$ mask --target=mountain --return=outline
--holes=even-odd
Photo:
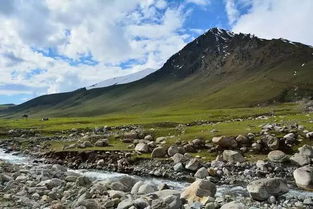
[[[96,88],[102,88],[111,86],[116,85],[130,83],[139,80],[156,71],[155,69],[147,69],[134,73],[123,76],[111,78],[98,83],[91,86],[85,88],[88,90]]]
[[[94,116],[112,113],[142,113],[154,111],[156,112],[181,111],[206,110],[212,108],[244,107],[299,100],[304,97],[313,97],[313,51],[312,47],[299,43],[292,42],[282,39],[265,40],[249,34],[237,34],[217,28],[213,28],[187,45],[181,50],[168,59],[161,69],[135,82],[87,90],[83,89],[72,92],[41,96],[2,112],[1,114],[10,117],[26,113],[36,116]]]

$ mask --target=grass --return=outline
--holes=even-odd
[[[52,135],[62,135],[62,131],[70,130],[74,128],[79,129],[93,128],[107,125],[110,126],[120,126],[134,124],[138,125],[144,128],[145,132],[151,134],[156,137],[168,135],[165,146],[169,146],[179,141],[189,141],[198,138],[209,140],[213,137],[222,135],[229,136],[236,136],[240,134],[255,133],[259,132],[261,126],[267,123],[276,123],[289,124],[298,123],[305,126],[308,130],[313,130],[313,114],[302,113],[296,104],[291,103],[274,106],[248,108],[220,109],[203,111],[177,112],[156,112],[148,114],[126,115],[113,115],[98,117],[52,118],[48,121],[42,121],[38,118],[20,119],[0,119],[0,130],[4,133],[9,130],[17,128],[24,129],[34,129],[47,136]],[[119,138],[109,137],[109,147],[91,147],[82,149],[78,148],[72,149],[67,151],[106,150],[116,150],[129,151],[133,150],[128,144],[121,142]],[[47,146],[54,151],[62,151],[64,147],[78,141],[69,141],[55,140],[53,141],[47,141],[42,144]],[[198,153],[191,154],[197,156],[209,161],[215,159],[216,155],[203,150]],[[27,149],[28,146],[32,146],[32,141],[29,139],[20,141],[22,148]],[[264,159],[265,156],[259,155],[248,155],[246,159],[253,160]],[[268,119],[261,119],[255,120],[255,117],[260,115],[269,115]],[[142,158],[149,158],[151,154],[143,154],[135,157]],[[313,145],[313,142],[305,140],[300,144],[307,143]],[[233,120],[240,118],[244,120]],[[300,145],[295,147],[296,150]]]

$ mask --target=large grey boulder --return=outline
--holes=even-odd
[[[151,156],[153,158],[162,158],[166,157],[166,149],[162,147],[158,147],[156,148],[152,151]]]
[[[294,178],[298,187],[306,190],[313,191],[313,167],[308,165],[306,166],[301,167],[297,169],[293,172],[293,174]]]
[[[192,171],[196,171],[200,166],[200,162],[197,158],[193,158],[186,164],[185,168]]]
[[[268,155],[268,158],[271,162],[280,163],[284,162],[288,160],[288,156],[282,151],[278,150],[273,150],[275,151],[271,151]]]
[[[247,207],[241,203],[236,201],[232,201],[232,202],[227,203],[223,205],[220,209],[246,209]]]
[[[235,140],[240,144],[249,144],[250,143],[250,139],[247,137],[242,135],[238,135]]]
[[[234,139],[236,138],[222,136],[220,137],[213,137],[212,139],[212,143],[216,144],[223,148],[236,148],[238,146],[238,142]]]
[[[267,145],[270,150],[277,150],[279,147],[279,142],[278,138],[269,135],[268,137],[267,135],[267,139],[266,143]]]
[[[237,151],[229,150],[224,150],[223,153],[223,160],[229,162],[233,163],[240,162],[244,162],[245,160],[241,153]]]
[[[214,197],[216,192],[216,185],[211,182],[207,180],[201,180],[199,179],[197,180],[189,186],[185,188],[183,192],[181,194],[181,198],[184,199],[190,203],[197,202],[204,204],[211,198],[209,197]]]
[[[137,144],[135,148],[135,151],[142,153],[148,153],[149,151],[149,146],[145,143],[141,142]]]
[[[290,161],[297,165],[302,166],[309,164],[310,164],[311,159],[308,156],[302,155],[299,153],[295,153],[294,155],[290,157]]]
[[[203,167],[201,168],[195,173],[194,177],[201,179],[204,179],[209,175],[208,172],[207,168]]]
[[[177,146],[175,145],[173,145],[169,147],[167,152],[170,157],[171,155],[171,157],[180,152],[179,151],[179,150]]]
[[[302,147],[298,148],[299,153],[304,156],[309,156],[307,157],[312,158],[313,156],[313,147],[309,145],[303,145]]]
[[[282,179],[278,178],[266,178],[264,179],[260,179],[252,182],[248,184],[247,189],[251,196],[254,200],[262,201],[266,200],[271,196],[278,196],[288,192],[290,190],[289,189],[286,182]]]
[[[176,153],[175,155],[171,157],[175,164],[180,163],[184,163],[188,160],[187,159],[184,155],[180,153]]]

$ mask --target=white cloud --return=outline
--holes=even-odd
[[[236,7],[235,0],[225,0],[225,7],[228,19],[230,24],[233,24],[238,18],[240,14],[239,10]]]
[[[303,0],[300,2],[296,0],[239,0],[239,4],[243,2],[250,7],[246,13],[239,16],[234,20],[229,22],[230,24],[234,23],[232,26],[232,30],[236,32],[251,33],[263,38],[271,39],[274,38],[283,38],[304,43],[306,44],[313,45],[313,29],[312,25],[313,15],[313,0]]]
[[[174,53],[183,47],[191,37],[181,33],[184,21],[188,13],[184,13],[182,7],[171,6],[164,0],[149,0],[145,1],[137,0],[118,0],[110,1],[96,0],[92,1],[78,0],[4,0],[6,4],[0,4],[0,85],[4,86],[15,85],[21,85],[20,89],[0,89],[0,95],[9,94],[30,93],[34,96],[47,93],[53,93],[72,90],[93,84],[111,77],[120,76],[148,68],[159,68]],[[68,60],[76,61],[89,54],[98,63],[94,66],[83,64],[71,65]],[[135,60],[130,63],[127,70],[121,68],[121,63],[126,63],[130,60]],[[193,3],[203,4],[204,1],[198,0]],[[33,71],[36,69],[42,69],[42,71]],[[56,53],[61,56],[55,57]]]
[[[191,3],[196,4],[201,6],[205,6],[209,4],[210,4],[210,0],[186,0],[186,3]]]

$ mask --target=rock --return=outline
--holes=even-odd
[[[294,155],[290,157],[290,161],[297,165],[302,166],[309,164],[310,164],[311,161],[309,157],[308,156],[302,155],[299,153],[295,153]]]
[[[192,144],[187,144],[183,146],[183,147],[186,152],[195,153],[196,151],[196,150]]]
[[[145,184],[143,181],[139,181],[135,183],[131,190],[131,194],[137,194],[140,187]]]
[[[198,159],[196,158],[191,159],[186,165],[185,168],[192,171],[196,171],[200,166],[200,163]]]
[[[159,147],[155,148],[152,152],[151,157],[154,158],[162,158],[166,157],[166,149],[162,147]]]
[[[83,200],[79,202],[78,202],[77,206],[83,206],[87,208],[85,209],[99,209],[101,208],[96,200],[92,199],[87,199]]]
[[[244,162],[245,160],[243,156],[242,156],[240,152],[231,150],[224,150],[223,153],[223,160],[229,162],[233,163],[240,162]]]
[[[308,165],[299,168],[294,171],[293,174],[295,181],[298,187],[306,190],[313,191],[313,167]]]
[[[192,142],[193,146],[197,149],[200,149],[204,147],[205,145],[205,141],[201,139],[194,139]]]
[[[247,137],[242,135],[238,135],[235,140],[240,144],[249,144],[250,143],[250,139]]]
[[[289,191],[288,187],[286,183],[283,179],[277,178],[267,178],[265,179],[260,179],[252,182],[248,184],[247,189],[251,196],[254,200],[262,201],[266,200],[271,196],[278,196],[288,192]]]
[[[171,157],[175,164],[179,163],[183,163],[187,161],[186,157],[182,154],[178,153],[175,154],[175,155]]]
[[[306,133],[306,138],[311,139],[313,139],[313,132],[310,132]]]
[[[208,175],[208,170],[204,167],[200,168],[195,174],[194,177],[201,179],[205,179],[209,174]]]
[[[181,198],[186,200],[190,203],[197,202],[204,204],[208,201],[209,197],[214,197],[216,192],[216,185],[207,180],[201,180],[199,179],[186,188],[184,190],[181,194]]]
[[[105,165],[105,163],[104,159],[101,159],[97,161],[97,166],[100,166],[101,167]]]
[[[175,170],[173,171],[180,172],[184,170],[184,167],[182,163],[179,163],[175,164],[173,168]]]
[[[166,141],[166,137],[157,137],[155,141],[157,143],[161,143]]]
[[[291,141],[294,141],[296,139],[296,135],[293,133],[289,133],[287,134],[283,137],[285,140]]]
[[[153,141],[153,139],[152,135],[146,135],[144,138],[144,140],[149,141]]]
[[[137,139],[138,138],[138,134],[135,130],[131,130],[131,131],[124,133],[124,137],[126,138],[133,139]]]
[[[103,147],[108,146],[108,139],[102,139],[98,140],[95,144],[95,146],[99,147]]]
[[[120,177],[118,180],[118,182],[124,185],[126,189],[125,190],[126,192],[130,192],[132,188],[138,181],[137,179],[136,181],[136,179],[129,176],[125,176],[127,175]]]
[[[126,199],[122,201],[118,204],[117,209],[128,209],[134,205],[134,202],[130,199]]]
[[[173,145],[169,147],[167,152],[170,157],[174,156],[175,154],[179,153],[179,150],[177,146]]]
[[[280,163],[284,162],[288,160],[288,156],[283,152],[279,150],[273,150],[275,151],[271,151],[268,155],[268,158],[271,162]]]
[[[300,154],[300,155],[310,157],[308,158],[312,158],[313,156],[313,147],[308,145],[304,145],[298,149]]]
[[[93,147],[92,143],[89,141],[85,141],[84,143],[83,141],[83,146],[87,148],[89,147]]]
[[[236,148],[238,145],[237,141],[234,138],[230,137],[220,136],[222,137],[213,137],[212,139],[212,143],[219,145],[222,148]]]
[[[47,180],[46,180],[39,183],[37,186],[45,186],[49,189],[51,189],[55,187],[57,187],[63,184],[63,181],[59,179],[55,178]]]
[[[145,143],[141,142],[137,144],[135,148],[135,151],[142,153],[148,153],[149,151],[149,146]]]
[[[76,183],[77,186],[85,186],[83,187],[90,185],[91,184],[91,180],[89,178],[85,176],[81,176],[77,178]]]
[[[146,184],[141,185],[139,188],[137,193],[142,195],[143,194],[147,194],[152,193],[156,191],[157,191],[156,185],[155,187],[154,185],[145,183]]]
[[[277,150],[279,147],[279,141],[276,137],[270,136],[267,137],[267,141],[266,143],[269,149],[272,150]]]
[[[223,205],[220,209],[246,209],[246,207],[241,203],[236,201],[232,201],[232,202],[227,203]]]
[[[252,150],[256,152],[260,152],[262,147],[263,146],[259,143],[253,143],[251,146]]]

